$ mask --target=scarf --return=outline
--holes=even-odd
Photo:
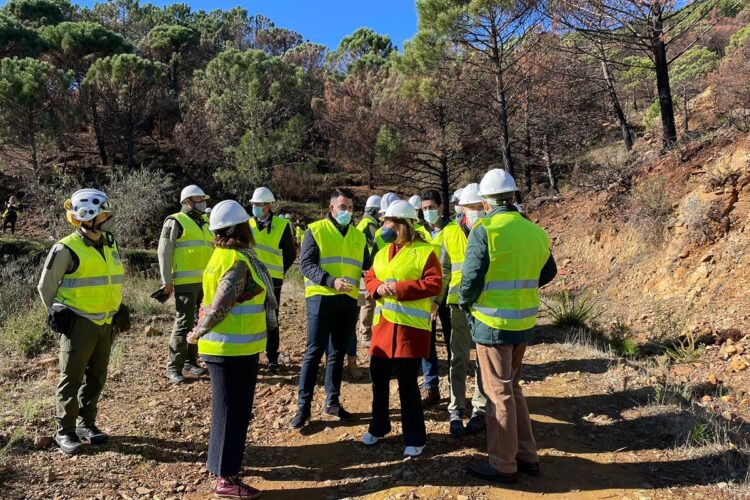
[[[266,317],[267,329],[274,329],[279,326],[277,312],[279,307],[275,295],[273,282],[264,264],[258,258],[254,249],[248,248],[240,251],[248,258],[255,273],[262,281],[267,291],[264,304]]]

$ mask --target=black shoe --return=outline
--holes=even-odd
[[[171,383],[176,385],[181,384],[185,381],[184,376],[180,373],[169,371],[168,371],[166,375],[167,378]]]
[[[486,417],[484,413],[474,413],[468,422],[466,426],[466,434],[477,434],[484,431],[486,427]]]
[[[277,375],[279,372],[280,368],[278,363],[276,362],[269,362],[267,366],[267,370],[269,374],[273,375]]]
[[[189,363],[185,363],[184,370],[193,375],[198,376],[204,375],[206,371],[205,369],[192,362],[187,362]]]
[[[347,411],[339,404],[334,404],[324,407],[323,413],[335,417],[342,421],[350,421],[354,420],[353,415]]]
[[[309,411],[306,411],[298,409],[290,423],[290,427],[293,429],[298,429],[303,428],[310,416]]]
[[[457,418],[451,418],[450,423],[450,435],[456,438],[460,438],[464,433],[464,427],[463,422],[460,416]]]
[[[80,452],[83,446],[79,438],[75,433],[58,434],[60,433],[56,434],[54,439],[55,441],[63,452],[68,455],[74,455]]]
[[[76,427],[76,434],[82,441],[87,442],[93,445],[103,444],[108,441],[108,435],[100,430],[94,425],[88,426],[80,426]]]
[[[464,469],[467,474],[480,479],[505,484],[512,484],[516,482],[518,474],[516,473],[502,473],[498,471],[487,462],[475,463],[466,465]]]
[[[539,462],[528,462],[517,460],[517,467],[519,471],[532,476],[537,476],[540,471]]]

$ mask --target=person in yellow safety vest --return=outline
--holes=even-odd
[[[310,417],[313,393],[316,382],[318,367],[324,353],[328,351],[325,382],[326,402],[323,413],[345,421],[351,421],[353,416],[342,407],[340,397],[344,355],[355,329],[358,313],[357,301],[360,281],[363,271],[370,268],[371,256],[368,251],[364,234],[351,224],[354,201],[354,195],[348,189],[336,189],[330,198],[329,212],[326,218],[310,224],[305,236],[300,257],[300,267],[305,279],[305,290],[308,326],[307,346],[301,370],[298,394],[298,408],[290,423],[291,428],[302,428]]]
[[[250,202],[252,206],[252,217],[249,223],[256,243],[255,250],[260,260],[266,267],[273,281],[276,300],[280,305],[280,297],[285,273],[292,265],[296,258],[296,251],[291,223],[287,218],[274,215],[272,211],[272,205],[276,200],[271,190],[265,187],[258,187],[254,192]],[[268,338],[266,353],[268,361],[267,370],[269,374],[277,374],[279,370],[279,357],[280,335],[279,328],[273,328],[268,330]]]
[[[401,200],[395,193],[389,192],[381,197],[381,206],[379,212],[379,216],[383,217],[388,207],[394,202]],[[376,231],[375,236],[375,242],[372,251],[373,257],[378,251],[386,246],[386,244],[383,240],[381,235],[383,230],[382,227]]]
[[[478,219],[475,215],[483,209],[482,199],[479,193],[479,186],[475,183],[467,186],[461,190],[460,199],[456,202],[469,214],[446,226],[442,234],[441,262],[444,274],[443,293],[449,306],[452,325],[452,332],[449,344],[450,353],[449,362],[450,400],[448,407],[450,435],[460,437],[465,433],[476,434],[485,429],[486,409],[486,398],[481,382],[481,372],[477,366],[475,370],[475,386],[472,401],[472,414],[465,428],[463,422],[466,397],[466,379],[470,366],[470,356],[472,341],[468,320],[464,311],[458,308],[458,288],[461,281],[463,263],[468,243],[468,234]],[[468,222],[469,216],[473,222]]]
[[[422,407],[428,407],[440,402],[438,366],[438,355],[436,346],[437,338],[437,321],[439,317],[442,328],[443,339],[448,350],[448,358],[449,364],[451,359],[450,347],[452,327],[450,310],[445,303],[445,298],[442,294],[434,298],[432,311],[433,319],[431,331],[431,346],[429,356],[424,358],[422,362],[423,381],[422,390]],[[431,244],[438,259],[441,254],[442,240],[444,228],[450,224],[450,220],[442,215],[442,195],[436,189],[426,189],[419,198],[421,204],[420,209],[425,218],[425,225],[418,228],[425,241]]]
[[[2,213],[2,233],[5,234],[7,228],[10,227],[11,235],[15,235],[16,223],[23,210],[23,206],[20,204],[15,196],[10,196],[9,201],[5,203],[5,208]]]
[[[474,226],[469,235],[459,288],[459,306],[470,315],[472,338],[476,343],[477,357],[482,374],[482,383],[487,399],[487,423],[488,461],[466,465],[467,474],[489,481],[504,483],[515,483],[519,471],[533,475],[539,473],[539,459],[530,421],[528,408],[521,387],[522,362],[527,343],[533,339],[539,304],[539,288],[550,282],[556,274],[555,262],[551,255],[547,234],[543,229],[523,217],[514,206],[515,181],[505,170],[495,169],[488,172],[481,181],[479,192],[482,197],[483,210],[473,216],[470,210],[466,218]]]
[[[304,222],[301,218],[297,220],[295,232],[296,242],[297,247],[300,248],[301,246],[304,235],[305,228],[304,227]]]
[[[225,200],[215,205],[210,215],[210,229],[216,234],[215,249],[203,275],[203,303],[198,324],[188,337],[188,341],[193,345],[197,342],[199,354],[208,367],[211,384],[211,425],[206,469],[217,478],[214,490],[216,497],[254,499],[261,495],[260,491],[242,482],[239,476],[244,456],[248,425],[251,417],[259,364],[259,354],[265,350],[268,330],[277,327],[278,319],[276,312],[278,308],[273,290],[274,284],[265,267],[256,254],[253,233],[248,223],[250,216],[240,204],[232,200]]]
[[[376,255],[371,269],[365,277],[368,292],[377,302],[374,320],[370,365],[373,395],[371,423],[362,440],[366,446],[372,446],[390,432],[389,403],[390,381],[395,371],[398,380],[401,409],[401,420],[405,444],[404,455],[412,457],[420,455],[426,443],[426,432],[419,392],[418,376],[421,359],[428,355],[431,343],[430,332],[432,321],[431,312],[434,299],[440,292],[442,278],[439,260],[430,244],[423,241],[412,225],[417,221],[416,210],[405,201],[396,201],[389,206],[385,216],[383,237],[389,244]]]
[[[418,227],[424,227],[424,219],[422,209],[421,207],[422,203],[422,198],[418,195],[413,195],[408,200],[409,204],[416,210],[418,218],[416,225]]]
[[[46,260],[38,286],[40,297],[48,311],[48,324],[58,334],[60,375],[57,391],[56,433],[55,441],[63,452],[71,455],[82,451],[82,440],[95,445],[105,443],[109,437],[96,426],[98,402],[104,386],[116,327],[126,308],[121,308],[124,271],[118,247],[111,233],[115,227],[114,213],[106,194],[96,189],[82,189],[74,193],[64,204],[67,219],[77,230],[53,245]]]
[[[367,246],[371,254],[375,245],[376,234],[380,228],[380,223],[378,219],[378,214],[382,199],[379,195],[373,195],[367,198],[364,214],[357,228],[364,233],[367,241]],[[372,325],[373,313],[375,306],[375,301],[368,294],[364,293],[364,300],[360,309],[360,313],[358,321],[358,335],[363,346],[369,348],[372,332]]]
[[[175,300],[175,319],[170,337],[166,376],[172,384],[180,384],[184,382],[183,370],[197,376],[203,375],[206,371],[197,362],[197,347],[189,345],[185,339],[193,327],[202,298],[202,282],[204,270],[213,252],[213,235],[209,229],[209,222],[206,214],[208,197],[200,187],[191,184],[180,192],[181,210],[167,217],[164,221],[157,251],[162,285],[161,289],[168,297],[174,294]]]
[[[463,188],[460,188],[454,192],[450,199],[450,203],[454,210],[454,215],[452,216],[452,220],[457,221],[463,216],[463,211],[462,207],[458,204]]]

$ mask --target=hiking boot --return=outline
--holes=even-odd
[[[303,428],[310,416],[309,410],[307,411],[300,409],[298,409],[290,422],[290,427],[293,429],[298,429]]]
[[[271,375],[276,375],[279,373],[280,369],[279,364],[276,362],[269,362],[267,366],[267,372]]]
[[[59,447],[65,454],[70,455],[74,455],[80,452],[83,446],[78,436],[74,433],[67,433],[63,434],[57,433],[54,439]]]
[[[532,476],[538,476],[540,469],[539,462],[529,462],[517,460],[517,467],[519,471]]]
[[[345,367],[345,371],[354,378],[361,378],[363,375],[363,371],[358,367],[357,362],[357,356],[347,356],[347,363]]]
[[[350,421],[354,420],[353,415],[347,411],[339,404],[332,404],[326,406],[323,410],[323,414],[335,417],[342,421]]]
[[[100,430],[94,425],[87,425],[85,426],[80,426],[76,427],[75,433],[82,441],[87,442],[93,445],[105,444],[108,440],[108,435]]]
[[[426,388],[422,390],[422,407],[427,408],[436,404],[440,402],[440,393],[438,388]]]
[[[464,433],[464,427],[461,414],[457,412],[451,414],[450,421],[450,429],[449,431],[451,435],[456,438],[460,438]]]
[[[206,372],[205,368],[201,367],[195,363],[191,362],[186,362],[183,370],[193,375],[198,376],[204,375]]]
[[[466,426],[466,434],[478,434],[486,429],[486,417],[484,413],[475,412],[472,415]]]
[[[170,371],[168,371],[166,375],[166,376],[170,383],[177,385],[184,383],[184,377],[181,373]]]
[[[239,477],[229,478],[219,477],[217,481],[214,491],[216,497],[221,498],[229,498],[251,500],[257,499],[261,496],[262,492],[242,482]]]
[[[506,484],[512,484],[516,482],[518,474],[517,473],[503,473],[498,471],[487,462],[477,463],[469,464],[464,467],[465,472],[470,475],[477,478],[488,481]]]

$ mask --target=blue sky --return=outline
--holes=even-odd
[[[187,3],[195,10],[227,9],[239,5],[247,9],[251,14],[260,13],[272,19],[276,25],[294,30],[300,33],[305,39],[326,45],[330,48],[335,48],[343,37],[360,27],[369,27],[377,32],[390,35],[394,43],[401,49],[404,41],[410,39],[416,31],[416,13],[415,0],[217,0],[179,0],[179,3]],[[91,0],[73,0],[74,3],[90,6],[95,2]],[[154,0],[150,4],[163,5],[177,2]],[[149,3],[142,0],[141,4]]]

